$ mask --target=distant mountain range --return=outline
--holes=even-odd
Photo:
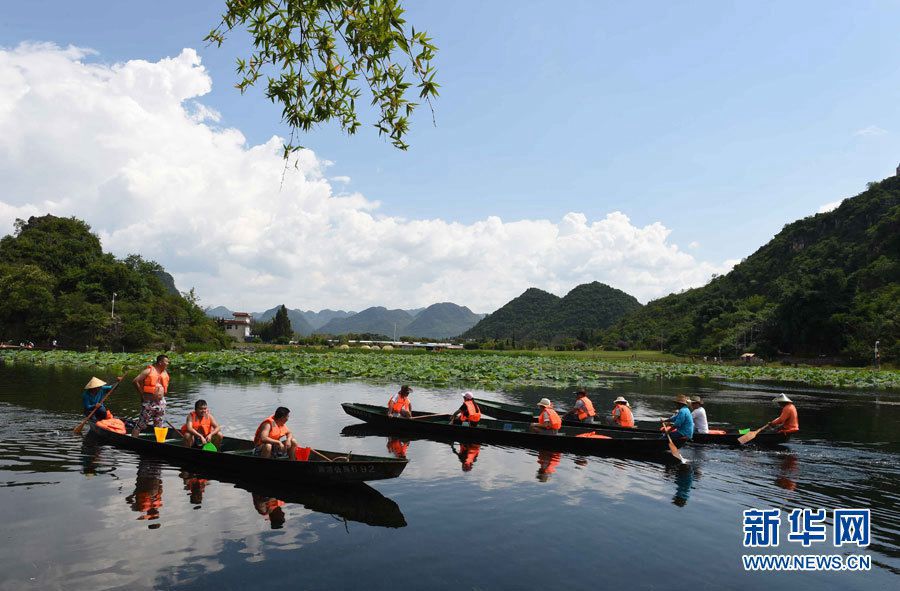
[[[396,328],[396,336],[443,339],[459,335],[472,327],[486,315],[473,313],[469,308],[446,302],[423,308],[407,310],[398,309],[390,310],[383,307],[372,307],[359,312],[326,309],[318,312],[287,309],[294,333],[306,336],[316,333],[337,335],[351,333],[368,333],[379,334],[393,338]],[[234,312],[223,306],[206,309],[206,314],[211,317],[230,318]],[[254,320],[267,321],[273,318],[280,306],[276,306],[264,312],[250,312]]]
[[[559,337],[568,338],[584,337],[607,328],[627,314],[641,308],[641,304],[631,295],[599,282],[578,285],[562,298],[536,288],[531,288],[482,320],[472,328],[463,334],[463,338],[486,339],[513,339],[519,342],[530,340],[545,343]]]

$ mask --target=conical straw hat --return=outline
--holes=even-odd
[[[85,385],[84,389],[89,390],[89,389],[98,388],[107,384],[103,381],[96,377],[92,377],[90,381]]]

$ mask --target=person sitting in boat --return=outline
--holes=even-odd
[[[105,382],[96,377],[92,377],[90,381],[85,385],[82,396],[83,415],[88,416],[95,408],[96,410],[91,417],[91,421],[103,420],[112,416],[101,402],[106,395],[113,387]],[[120,381],[124,378],[119,376],[116,381]]]
[[[464,400],[462,405],[451,417],[449,422],[461,425],[467,422],[472,426],[476,426],[480,420],[481,416],[480,408],[475,401],[471,392],[466,392],[463,396]]]
[[[613,424],[623,427],[635,428],[635,424],[631,408],[627,400],[624,397],[620,396],[614,400],[614,407],[612,410],[611,415]]]
[[[391,417],[399,417],[410,418],[412,411],[409,399],[409,395],[412,391],[409,386],[403,385],[398,393],[393,395],[389,400],[387,407],[387,414]]]
[[[674,415],[664,420],[665,426],[670,426],[669,435],[675,444],[683,443],[688,440],[692,439],[694,430],[693,418],[688,407],[690,403],[689,399],[683,395],[678,395],[673,401],[679,406]]]
[[[795,406],[789,398],[782,392],[778,397],[774,398],[773,402],[781,406],[781,415],[768,423],[766,427],[778,427],[777,432],[788,434],[799,431],[799,426],[797,410]]]
[[[547,398],[543,398],[537,403],[541,410],[537,423],[530,424],[530,431],[555,435],[562,426],[562,419],[552,407],[552,403]]]
[[[698,396],[693,396],[690,400],[692,409],[691,414],[694,422],[695,432],[702,434],[708,434],[709,430],[706,412],[704,408],[702,399]]]
[[[295,460],[295,450],[298,444],[289,428],[286,427],[290,411],[285,407],[278,407],[273,415],[263,420],[257,429],[254,438],[254,455],[266,458],[278,458],[287,457]]]
[[[222,438],[220,426],[210,412],[206,400],[200,399],[195,404],[195,410],[190,413],[186,419],[185,423],[181,428],[181,433],[187,446],[201,448],[207,443],[213,443],[217,446],[221,445]]]
[[[596,413],[592,401],[588,398],[586,389],[582,388],[576,393],[576,400],[572,409],[565,413],[564,418],[568,418],[571,416],[582,422],[589,423],[594,423]]]

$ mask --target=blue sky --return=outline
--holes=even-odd
[[[671,231],[668,240],[697,259],[715,265],[748,256],[788,223],[863,189],[866,182],[893,175],[900,154],[900,2],[719,2],[566,3],[564,11],[549,2],[406,2],[409,22],[429,32],[440,49],[436,62],[442,94],[435,103],[437,127],[426,108],[418,110],[408,152],[398,152],[367,126],[350,139],[329,126],[300,140],[328,162],[327,177],[350,177],[350,183],[333,183],[336,191],[358,192],[380,204],[379,214],[410,220],[436,219],[470,225],[494,215],[504,220],[559,220],[572,211],[595,221],[619,210],[638,228],[658,222]],[[115,63],[138,59],[153,62],[194,47],[212,81],[212,91],[198,100],[221,113],[218,126],[238,128],[253,146],[285,132],[276,109],[256,89],[241,97],[234,88],[234,58],[247,52],[246,38],[236,34],[223,48],[206,47],[201,38],[216,23],[222,2],[38,2],[8,3],[0,20],[0,46],[11,48],[27,40],[96,49],[85,61]]]

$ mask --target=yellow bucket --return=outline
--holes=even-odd
[[[167,434],[168,427],[154,427],[155,436],[158,443],[165,443]]]

